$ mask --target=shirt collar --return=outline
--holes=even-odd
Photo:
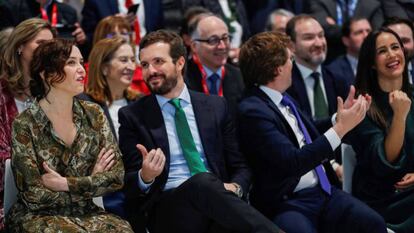
[[[222,75],[221,72],[221,68],[217,69],[215,72],[208,68],[204,65],[202,65],[206,73],[206,78],[210,77],[213,73],[215,73],[221,78],[219,79],[223,78],[220,76]]]
[[[279,106],[282,100],[283,96],[281,93],[275,90],[263,85],[260,85],[259,87],[272,101],[276,106]]]
[[[182,107],[184,107],[192,102],[191,101],[190,95],[188,89],[184,83],[184,87],[182,91],[178,97],[176,97],[180,99],[183,101],[180,101]],[[163,96],[159,95],[155,95],[158,103],[161,109],[164,109],[165,106],[169,106],[167,104],[171,99],[172,98],[167,98]]]
[[[315,71],[312,70],[305,66],[298,63],[296,63],[297,66],[301,74],[303,79],[306,80],[306,78],[310,77],[310,76],[313,72],[317,72],[322,76],[321,68],[320,64]]]
[[[39,103],[37,99],[30,105],[29,110],[33,116],[34,120],[39,126],[40,129],[42,129],[51,123],[49,119],[42,108],[41,108]],[[73,105],[72,109],[73,109],[73,118],[75,125],[79,126],[84,114],[82,106],[76,98],[74,98]]]

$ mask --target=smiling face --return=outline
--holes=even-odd
[[[378,78],[383,80],[398,79],[402,79],[402,75],[404,70],[405,64],[405,60],[403,48],[402,46],[394,35],[390,33],[384,32],[379,35],[376,40],[376,50],[375,67],[378,73]]]
[[[193,40],[191,48],[192,48],[193,53],[197,54],[202,64],[206,66],[210,69],[214,71],[218,69],[222,66],[226,64],[230,47],[230,40],[220,40],[217,45],[211,45],[207,42],[195,41]],[[201,19],[197,27],[198,37],[200,37],[195,39],[207,40],[213,37],[222,38],[228,37],[229,33],[226,24],[220,19],[215,16],[208,16],[208,17]]]
[[[142,73],[144,81],[146,82],[152,93],[161,95],[165,95],[171,92],[176,88],[180,88],[183,84],[182,70],[184,67],[185,62],[184,57],[180,57],[175,63],[170,55],[170,45],[166,43],[161,42],[157,42],[148,46],[140,50],[140,58],[142,69]]]
[[[324,35],[324,31],[320,24],[314,19],[304,19],[298,21],[295,26],[295,30],[296,38],[293,42],[293,47],[296,61],[300,64],[304,65],[312,69],[314,69],[325,61],[327,50],[327,45],[326,40]]]
[[[134,72],[136,67],[135,62],[135,56],[132,48],[130,44],[125,43],[119,47],[114,54],[112,59],[109,62],[104,68],[103,74],[104,73],[107,79],[108,83],[110,87],[119,87],[125,89],[131,84]]]
[[[73,46],[70,56],[66,62],[64,68],[65,77],[63,82],[58,83],[54,83],[51,88],[64,93],[69,94],[71,96],[75,96],[81,94],[84,90],[84,80],[86,72],[83,66],[83,58],[79,49],[75,46]]]

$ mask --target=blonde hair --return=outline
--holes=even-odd
[[[11,92],[17,94],[22,94],[27,87],[24,81],[23,69],[20,55],[18,52],[19,48],[26,43],[36,37],[39,32],[46,29],[51,31],[55,38],[56,33],[50,24],[46,21],[42,19],[36,18],[31,18],[20,23],[13,31],[8,39],[7,46],[4,50],[4,58],[2,63],[0,79],[5,79],[8,87]]]
[[[110,106],[113,101],[111,93],[108,82],[106,77],[103,73],[103,68],[112,60],[115,53],[122,45],[127,44],[131,46],[125,39],[118,37],[114,38],[109,38],[98,41],[96,45],[94,45],[92,50],[89,56],[89,66],[88,81],[86,89],[86,94],[90,95],[94,100],[103,105],[107,100]],[[139,92],[135,91],[130,88],[128,88],[125,92],[126,99],[131,100],[135,99],[141,95]]]

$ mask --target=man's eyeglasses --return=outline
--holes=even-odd
[[[230,43],[231,39],[231,36],[229,35],[225,35],[220,38],[220,37],[213,35],[215,36],[212,36],[207,39],[194,39],[195,41],[202,42],[206,43],[212,46],[216,46],[220,44],[221,40],[222,41],[226,44]]]

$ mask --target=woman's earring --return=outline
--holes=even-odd
[[[18,53],[19,57],[22,53],[23,52],[19,49],[17,53]]]

